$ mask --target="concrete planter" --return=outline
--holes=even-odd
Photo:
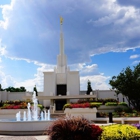
[[[66,115],[67,116],[71,115],[72,116],[81,116],[89,120],[95,119],[96,117],[97,109],[95,108],[75,108],[69,109],[71,108],[66,108],[64,112]]]

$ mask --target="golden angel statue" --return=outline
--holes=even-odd
[[[61,17],[60,17],[60,22],[61,26],[63,22],[63,18]]]

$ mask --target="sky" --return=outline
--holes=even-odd
[[[15,0],[0,0],[0,83],[2,88],[13,87],[19,87],[24,86],[28,91],[32,91],[35,84],[38,91],[43,91],[44,86],[43,71],[52,71],[57,63],[57,56],[59,53],[60,25],[60,15],[64,19],[63,23],[64,41],[65,53],[67,57],[68,65],[71,70],[78,70],[80,74],[80,90],[87,90],[87,82],[89,79],[93,90],[106,90],[110,89],[109,80],[111,80],[112,76],[117,76],[124,69],[129,66],[133,69],[140,61],[140,0],[64,0]]]

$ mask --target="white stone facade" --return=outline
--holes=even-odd
[[[59,91],[58,86],[64,86],[64,87],[66,91],[62,95],[79,95],[80,89],[80,82],[79,71],[70,71],[70,70],[67,66],[67,58],[65,54],[64,53],[64,41],[63,37],[62,24],[59,26],[61,27],[60,34],[60,52],[58,56],[57,57],[57,67],[53,70],[55,71],[49,72],[44,72],[44,96],[57,96]],[[46,106],[50,104],[50,100],[46,101],[44,101],[44,105]],[[61,91],[60,90],[60,94],[61,96]]]

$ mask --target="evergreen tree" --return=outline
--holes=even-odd
[[[91,91],[92,92],[93,91],[91,85],[91,83],[88,79],[87,86],[87,90],[86,94],[89,95]]]
[[[36,96],[38,96],[38,92],[36,86],[36,84],[33,90],[34,91],[36,92]]]

